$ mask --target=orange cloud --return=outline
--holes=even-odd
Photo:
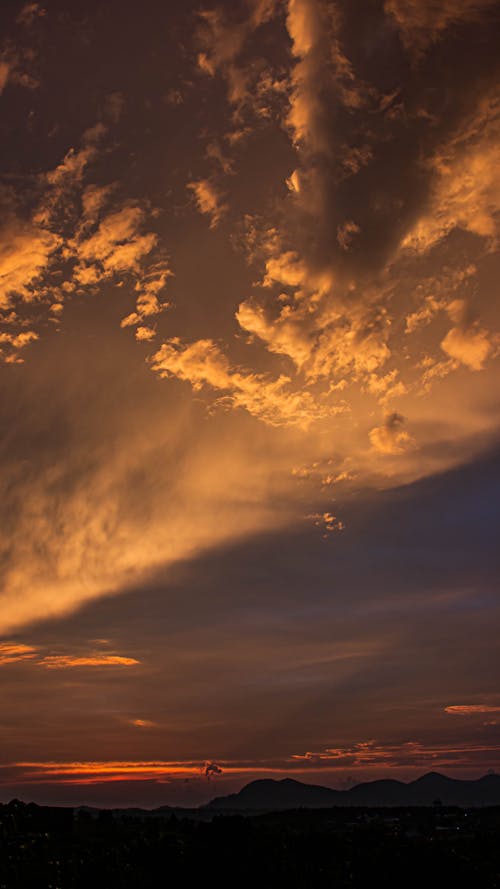
[[[345,525],[343,521],[337,518],[337,516],[330,512],[325,512],[308,516],[308,518],[313,520],[315,525],[322,528],[325,532],[323,536],[326,537],[331,533],[344,530],[345,529]]]
[[[141,273],[135,285],[135,291],[139,294],[136,301],[136,310],[121,320],[121,327],[126,327],[138,325],[146,320],[156,316],[169,308],[169,303],[160,301],[159,296],[166,286],[168,279],[173,276],[173,272],[165,261],[154,264]],[[136,336],[137,339],[150,339],[153,337]]]
[[[222,193],[216,184],[209,179],[200,179],[188,183],[187,187],[193,192],[199,212],[210,217],[210,228],[216,228],[228,207],[223,201]]]
[[[0,63],[0,95],[2,94],[5,87],[8,81],[10,72],[10,65],[6,61],[2,60]]]
[[[136,340],[148,342],[154,339],[156,335],[156,329],[145,326],[138,326],[135,332],[135,336]]]
[[[428,744],[412,740],[401,743],[382,743],[375,740],[369,740],[349,745],[329,748],[316,752],[309,751],[305,753],[293,755],[292,760],[308,763],[315,768],[333,768],[381,766],[386,768],[410,766],[423,767],[432,764],[433,769],[437,766],[470,766],[473,761],[483,760],[486,754],[498,759],[500,755],[500,746],[487,744],[466,744],[448,745],[444,743]]]
[[[447,28],[456,23],[478,21],[490,7],[495,6],[495,0],[441,0],[437,2],[433,0],[385,0],[384,7],[386,12],[394,18],[401,31],[402,38],[406,48],[419,55],[430,45],[440,39]]]
[[[96,654],[87,656],[57,655],[50,655],[46,656],[39,661],[40,665],[48,669],[61,669],[85,667],[116,666],[135,666],[141,662],[133,658],[113,655],[104,655]]]
[[[47,269],[62,241],[59,236],[35,223],[11,219],[3,223],[0,240],[0,309],[9,308],[14,297],[19,297],[26,302],[36,301],[37,297],[37,281]]]
[[[370,441],[374,450],[384,455],[397,455],[402,454],[409,449],[415,447],[415,441],[404,428],[405,418],[395,412],[387,416],[383,426],[373,428],[369,434]]]
[[[229,102],[234,105],[240,105],[246,100],[250,93],[251,72],[238,63],[238,58],[251,34],[274,15],[276,4],[275,0],[250,0],[248,14],[239,21],[235,22],[233,17],[228,17],[222,7],[203,10],[199,14],[198,42],[201,50],[197,56],[198,69],[205,74],[213,77],[217,72],[221,72],[227,82]]]
[[[74,272],[75,279],[81,283],[93,283],[121,272],[129,272],[137,269],[139,261],[152,250],[157,241],[157,236],[152,232],[141,234],[140,230],[144,222],[145,216],[144,210],[136,206],[127,206],[109,214],[103,219],[94,233],[74,246],[78,262]]]
[[[271,760],[217,760],[217,769],[225,775],[244,779],[248,776],[299,773],[308,781],[307,772],[342,773],[346,768],[383,769],[386,775],[388,769],[467,767],[500,761],[500,746],[488,744],[426,744],[416,741],[397,743],[383,743],[372,739],[348,745],[307,752]],[[206,776],[207,760],[165,761],[160,760],[140,761],[79,761],[57,762],[30,761],[13,763],[17,772],[16,783],[59,783],[80,785],[106,783],[118,781],[141,781],[150,780],[163,782],[177,778]]]
[[[452,705],[444,708],[444,712],[454,715],[472,715],[479,714],[500,713],[500,706],[495,706],[480,704],[474,705]]]
[[[19,643],[14,643],[4,642],[0,644],[0,665],[15,663],[20,661],[31,660],[37,657],[38,649],[32,646]]]
[[[500,164],[500,92],[496,89],[483,96],[472,114],[461,125],[448,141],[438,147],[433,156],[424,162],[424,166],[433,176],[433,185],[428,209],[421,215],[402,241],[402,246],[418,253],[429,251],[456,229],[464,231],[483,239],[490,250],[496,246],[498,235],[498,213],[500,209],[500,193],[496,171]]]
[[[14,642],[1,642],[0,647],[0,665],[29,660],[35,666],[50,669],[62,669],[78,667],[122,666],[126,667],[140,664],[139,660],[128,657],[95,653],[87,655],[46,655],[42,656],[39,648],[31,645]]]
[[[236,408],[241,407],[271,426],[292,425],[306,428],[314,421],[343,410],[343,407],[329,407],[316,400],[307,392],[294,391],[289,387],[290,379],[283,375],[274,379],[266,375],[244,371],[231,366],[226,356],[212,340],[201,340],[184,345],[177,337],[163,344],[151,359],[152,369],[163,377],[174,376],[190,383],[195,391],[207,385],[213,389],[225,391],[227,395],[218,400],[219,404]]]

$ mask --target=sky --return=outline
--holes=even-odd
[[[0,798],[70,805],[198,805],[261,777],[289,777],[340,788],[382,776],[410,780],[431,769],[467,779],[500,768],[499,605],[497,592],[500,470],[499,321],[500,115],[498,9],[492,0],[180,0],[37,2],[5,1],[0,10],[0,575]]]

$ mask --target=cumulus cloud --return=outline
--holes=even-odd
[[[287,355],[310,380],[329,377],[338,382],[352,375],[356,378],[367,373],[371,373],[386,363],[390,355],[388,340],[390,321],[384,308],[374,305],[359,303],[347,309],[339,303],[337,309],[332,308],[329,301],[305,299],[296,302],[284,298],[277,312],[272,304],[255,299],[241,303],[235,316],[242,329],[260,338],[272,353]]]
[[[482,369],[486,360],[492,351],[492,342],[488,331],[480,327],[478,321],[471,312],[470,308],[464,300],[457,299],[450,302],[447,307],[448,313],[456,325],[450,329],[441,342],[441,348],[448,355],[475,372]]]
[[[49,318],[53,322],[62,315],[66,301],[76,292],[94,288],[108,279],[119,283],[133,278],[136,297],[135,311],[123,319],[122,326],[141,326],[137,339],[151,339],[155,333],[148,321],[165,310],[169,304],[160,297],[172,272],[162,250],[157,249],[159,236],[150,229],[153,214],[146,203],[118,200],[116,182],[98,185],[88,181],[90,168],[99,156],[106,129],[101,123],[84,131],[81,148],[71,148],[54,168],[38,175],[35,184],[26,182],[26,194],[21,187],[15,199],[7,189],[1,196],[5,205],[3,222],[0,228],[0,324],[9,328],[0,332],[0,356],[6,362],[21,363],[20,350],[38,338]]]
[[[62,241],[60,236],[32,222],[24,222],[15,218],[4,222],[0,236],[0,309],[6,309],[11,305],[13,297],[20,297],[24,302],[37,301],[37,282],[48,267]]]
[[[271,426],[291,425],[306,428],[314,421],[344,410],[343,406],[330,407],[313,398],[309,392],[294,391],[290,385],[290,379],[284,375],[274,378],[264,374],[254,373],[231,366],[228,359],[215,342],[209,339],[186,343],[181,342],[178,338],[173,338],[162,345],[151,358],[152,369],[162,377],[174,377],[189,382],[196,392],[206,386],[216,391],[228,393],[217,398],[216,405],[234,408],[242,408]]]
[[[78,261],[74,274],[76,281],[84,284],[96,282],[123,272],[130,272],[138,269],[140,260],[150,253],[157,242],[157,235],[151,232],[142,233],[141,229],[145,220],[145,213],[142,208],[135,206],[126,206],[119,210],[108,214],[100,223],[96,231],[88,237],[75,245],[75,250]]]
[[[383,455],[398,455],[415,446],[415,441],[405,428],[405,418],[395,412],[387,416],[383,425],[372,429],[369,434],[370,441],[374,450]]]
[[[500,210],[500,188],[495,173],[500,163],[500,95],[497,89],[481,100],[478,107],[447,143],[439,147],[433,156],[425,162],[433,180],[428,208],[404,238],[403,246],[422,252],[434,247],[456,229],[464,231],[486,240],[490,247],[495,246],[498,232],[498,214]]]
[[[486,360],[491,352],[492,348],[488,332],[475,327],[467,328],[455,327],[450,329],[441,343],[441,347],[446,354],[460,362],[471,370],[478,371],[482,369]]]
[[[141,325],[136,328],[135,335],[136,340],[145,342],[144,341],[148,342],[154,339],[156,335],[156,329],[154,328],[143,326]]]
[[[446,3],[431,14],[447,16],[447,26],[425,25],[446,43],[447,54],[421,53],[418,66],[401,64],[400,33],[431,4],[392,2],[372,5],[360,23],[357,4],[291,0],[284,6],[257,2],[203,11],[199,17],[198,74],[186,87],[194,109],[180,108],[174,114],[207,114],[220,74],[227,82],[229,107],[212,118],[187,165],[191,171],[199,161],[218,166],[187,185],[193,201],[213,229],[230,206],[235,225],[230,237],[246,242],[249,269],[222,286],[216,312],[194,311],[186,279],[172,282],[165,247],[175,216],[166,206],[160,218],[140,196],[138,167],[133,166],[133,199],[111,163],[112,180],[106,184],[106,126],[93,127],[46,172],[25,177],[25,198],[6,212],[0,271],[3,359],[11,361],[45,329],[58,330],[67,302],[106,283],[115,284],[121,322],[146,347],[157,335],[170,291],[183,293],[184,307],[172,314],[172,329],[149,361],[154,373],[172,382],[162,386],[150,416],[124,423],[113,414],[118,431],[110,446],[88,439],[76,455],[55,455],[29,480],[30,496],[16,499],[7,481],[14,469],[9,463],[4,479],[16,533],[6,532],[10,550],[3,613],[6,627],[36,617],[65,613],[83,601],[126,584],[163,559],[168,562],[234,535],[234,524],[250,532],[269,523],[269,477],[254,479],[270,465],[241,446],[235,459],[224,450],[219,429],[231,424],[231,438],[253,418],[255,434],[269,449],[279,441],[279,466],[290,484],[290,465],[320,465],[307,476],[311,488],[357,477],[356,486],[376,481],[410,479],[446,466],[489,441],[497,418],[478,398],[495,354],[495,309],[486,267],[496,246],[497,190],[492,171],[497,160],[498,98],[491,85],[495,61],[460,44],[460,58],[453,56],[454,20]],[[185,515],[181,504],[199,500],[199,490],[178,482],[178,465],[164,473],[157,468],[170,430],[156,419],[163,411],[182,433],[182,421],[168,414],[179,391],[184,411],[196,414],[203,399],[209,407],[203,429],[217,441],[198,473],[210,495],[197,516]],[[264,118],[275,128],[261,131],[262,179],[249,188],[247,173],[255,174],[253,152],[240,151],[234,125],[247,132],[243,108],[274,93],[276,116]],[[232,467],[231,483],[247,506],[213,524],[227,498],[226,463]],[[276,39],[279,71],[260,58],[256,28],[266,25],[277,11],[276,20],[262,35],[267,48]],[[138,478],[152,489],[128,502],[130,481]],[[325,523],[337,521],[335,514],[316,504],[308,508]],[[456,298],[479,311],[458,317],[450,306]],[[90,433],[75,421],[68,419],[73,443]],[[226,302],[225,345],[218,340],[223,298]],[[113,375],[131,381],[130,367],[116,367]],[[93,333],[105,354],[100,317]],[[66,412],[81,391],[60,398]],[[164,517],[165,503],[175,502],[175,516]],[[460,399],[452,378],[460,365]],[[290,443],[300,439],[300,454],[289,454]],[[187,435],[170,446],[178,455]],[[132,405],[139,416],[144,393]],[[103,416],[94,416],[95,428],[103,429]],[[60,389],[60,373],[47,389]],[[402,417],[407,415],[418,449]],[[188,383],[197,397],[185,398]],[[111,127],[112,107],[104,115]],[[124,335],[123,350],[133,348]],[[43,342],[31,354],[42,355]]]

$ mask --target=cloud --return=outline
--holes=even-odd
[[[233,408],[242,408],[271,426],[295,425],[305,429],[314,421],[343,410],[343,407],[329,407],[314,399],[309,392],[292,391],[289,378],[283,375],[274,379],[266,375],[246,371],[233,367],[215,342],[209,339],[183,344],[177,337],[163,344],[150,360],[152,369],[162,377],[174,377],[189,382],[196,392],[205,386],[228,393],[217,399],[216,404]]]
[[[168,280],[173,274],[167,262],[159,262],[152,265],[140,274],[140,278],[135,285],[135,291],[139,294],[136,301],[136,310],[122,319],[121,326],[125,327],[138,325],[158,315],[170,307],[170,303],[160,301],[159,296],[165,288]],[[136,331],[136,339],[150,339],[153,337],[143,333],[138,335]],[[140,329],[144,332],[151,329],[143,325]]]
[[[493,706],[482,704],[471,704],[467,705],[451,705],[444,708],[444,712],[449,714],[462,716],[487,714],[494,713],[500,713],[500,706]]]
[[[0,60],[0,95],[2,94],[5,87],[8,81],[10,72],[10,66],[8,62],[4,60]]]
[[[496,90],[481,98],[479,105],[448,142],[438,147],[433,156],[424,162],[433,179],[428,206],[404,238],[403,245],[418,252],[423,252],[433,248],[457,229],[469,233],[485,240],[490,249],[494,248],[498,234],[498,214],[500,210],[500,189],[495,172],[500,163],[500,93]]]
[[[158,235],[148,229],[153,215],[146,202],[117,201],[117,183],[98,185],[88,182],[89,168],[99,155],[101,142],[106,132],[104,125],[99,124],[84,131],[81,148],[68,150],[62,161],[53,169],[38,175],[35,185],[30,181],[15,197],[6,189],[2,195],[4,205],[4,221],[0,228],[0,323],[10,329],[1,332],[0,353],[5,363],[21,363],[20,350],[40,337],[42,329],[62,315],[66,303],[72,295],[112,279],[118,283],[133,275],[135,279],[136,310],[123,319],[122,326],[142,326],[137,339],[153,338],[152,328],[146,322],[169,307],[160,297],[172,272],[162,250],[157,249]]]
[[[48,655],[42,658],[39,662],[41,666],[47,669],[61,669],[87,667],[118,666],[123,667],[136,666],[141,662],[133,658],[114,655],[93,654],[85,656],[61,655]]]
[[[29,661],[31,665],[48,669],[62,669],[84,667],[120,666],[125,667],[137,665],[141,662],[133,658],[96,652],[86,655],[59,655],[43,654],[40,647],[16,642],[0,642],[0,666],[15,663]]]
[[[486,360],[492,351],[492,347],[488,332],[484,330],[476,328],[467,328],[463,329],[455,327],[450,329],[441,343],[441,347],[445,353],[452,358],[457,360],[470,369],[474,371],[482,370]]]
[[[0,332],[0,354],[6,363],[21,363],[24,359],[19,356],[20,351],[32,342],[36,341],[39,337],[37,333],[33,331],[23,331],[19,333],[10,333]],[[4,346],[8,346],[8,351],[5,356]]]
[[[82,193],[82,213],[81,228],[96,224],[102,210],[115,190],[115,185],[111,184],[100,186],[89,184],[84,189]]]
[[[443,37],[445,31],[452,26],[464,23],[481,21],[485,13],[495,5],[495,0],[442,0],[438,4],[432,0],[385,0],[384,7],[387,13],[393,17],[400,29],[403,42],[406,48],[418,56],[431,45]]]
[[[423,767],[430,764],[435,768],[438,764],[451,766],[470,765],[476,762],[480,765],[488,755],[497,757],[500,749],[497,745],[474,743],[456,743],[446,744],[446,742],[428,743],[416,740],[410,740],[400,743],[384,743],[371,739],[350,745],[327,748],[321,751],[294,755],[293,759],[302,760],[323,768],[380,765],[386,769],[399,766]]]
[[[351,220],[349,220],[344,223],[339,225],[337,228],[337,240],[342,249],[346,251],[349,250],[353,237],[360,232],[360,228],[356,223]]]
[[[20,297],[24,302],[37,301],[37,283],[41,276],[46,272],[55,253],[62,244],[62,240],[60,236],[31,222],[23,222],[15,217],[4,222],[0,236],[0,309],[9,308],[14,297]]]
[[[13,642],[0,642],[0,666],[7,664],[15,663],[33,659],[37,657],[38,653],[38,648],[29,645]]]
[[[88,237],[73,245],[78,261],[74,271],[75,280],[84,284],[97,282],[120,273],[137,271],[140,261],[153,249],[157,242],[157,235],[151,232],[140,233],[145,220],[145,211],[137,206],[129,205],[107,215],[100,223],[96,231]]]
[[[337,518],[337,516],[330,512],[326,512],[322,513],[318,513],[307,517],[313,520],[315,525],[323,529],[325,533],[322,536],[326,538],[330,534],[334,532],[342,531],[345,529],[345,525],[343,521]]]
[[[46,14],[46,9],[42,7],[40,3],[36,2],[29,2],[24,4],[16,19],[17,23],[28,26],[32,25],[38,18],[43,18]]]
[[[156,335],[156,329],[144,326],[140,326],[136,328],[135,337],[137,341],[144,341],[148,342],[154,339]]]
[[[217,185],[212,181],[208,179],[200,179],[188,183],[187,187],[193,192],[199,212],[210,217],[210,228],[216,228],[224,214],[227,212],[228,206],[223,201],[223,197],[221,192]]]
[[[450,329],[441,343],[442,350],[452,358],[474,371],[482,370],[487,359],[492,351],[492,345],[491,338],[488,332],[480,327],[477,320],[471,312],[465,300],[456,299],[450,302],[447,308],[448,313],[456,325]]]
[[[395,412],[387,416],[383,425],[372,429],[369,434],[370,441],[374,450],[383,455],[399,455],[416,446],[415,440],[411,436],[404,427],[406,418]]]
[[[306,489],[290,467],[319,465],[309,476],[307,495],[314,501],[298,512],[327,517],[322,487],[346,473],[345,488],[399,484],[445,468],[491,444],[498,422],[493,376],[497,321],[489,269],[495,245],[496,191],[492,176],[499,108],[492,85],[493,61],[453,42],[456,28],[440,32],[443,52],[421,56],[418,67],[403,63],[396,15],[373,3],[361,22],[356,4],[333,4],[317,0],[292,0],[284,6],[250,3],[204,11],[199,18],[199,75],[181,83],[187,102],[174,113],[209,124],[183,155],[173,157],[172,191],[188,180],[193,202],[215,228],[230,204],[233,227],[217,232],[217,256],[205,247],[213,238],[200,226],[202,268],[174,251],[184,236],[169,205],[151,209],[149,166],[130,162],[131,144],[122,142],[134,108],[132,99],[117,139],[110,138],[112,109],[71,148],[67,145],[45,173],[27,173],[5,215],[5,298],[1,344],[5,360],[19,361],[20,349],[39,338],[32,352],[35,395],[9,414],[4,478],[12,521],[5,534],[7,569],[1,627],[63,614],[90,599],[132,585],[149,570],[257,530],[296,518],[296,489]],[[145,349],[111,327],[119,319],[143,345],[162,332],[148,366],[169,383],[138,385],[141,365],[133,371],[134,349],[142,363]],[[233,126],[247,132],[251,109],[272,101],[276,102],[251,150],[241,150]],[[92,340],[92,361],[72,329],[77,307]],[[448,308],[455,298],[474,308],[474,317],[455,321]],[[242,254],[232,255],[223,235],[245,244],[249,268],[237,268]],[[41,391],[55,415],[38,416]],[[228,85],[228,105],[220,109],[221,94],[219,74]],[[167,337],[161,315],[172,301]],[[275,65],[260,56],[262,47],[279,61]],[[193,180],[199,162],[211,167]],[[9,370],[24,381],[25,366]],[[55,152],[63,131],[47,145]],[[151,132],[165,138],[152,117]],[[152,188],[160,203],[167,190]],[[279,477],[280,497],[273,495]]]
[[[228,15],[223,6],[204,10],[199,13],[198,43],[200,48],[197,59],[198,69],[206,75],[213,76],[219,71],[227,81],[229,103],[235,105],[243,103],[249,95],[252,78],[252,74],[245,66],[238,63],[238,58],[242,52],[246,42],[256,29],[267,22],[273,17],[276,7],[276,0],[249,0],[239,20],[234,15]]]
[[[27,71],[31,66],[35,54],[30,50],[21,50],[14,48],[12,44],[5,40],[3,46],[0,46],[0,96],[9,83],[26,89],[33,90],[39,86],[39,80]]]
[[[356,379],[366,373],[370,374],[384,365],[390,356],[390,350],[387,344],[390,322],[385,307],[360,303],[345,307],[339,302],[336,310],[330,307],[329,300],[304,289],[303,293],[295,294],[295,301],[283,297],[277,313],[272,299],[265,302],[255,298],[240,304],[236,317],[242,329],[260,338],[272,353],[287,355],[311,381],[327,377],[338,383],[352,376]],[[282,265],[279,274],[284,277]],[[314,286],[314,278],[308,286]],[[273,267],[272,275],[278,274]]]

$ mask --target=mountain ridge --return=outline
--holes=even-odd
[[[427,806],[437,804],[467,806],[500,805],[500,774],[487,774],[477,779],[457,779],[435,772],[429,772],[408,783],[393,779],[382,779],[358,784],[347,790],[338,790],[320,785],[303,783],[291,778],[279,779],[258,779],[249,783],[235,793],[215,798],[200,808],[204,810],[231,811],[275,811],[296,808],[326,808],[336,806]]]

